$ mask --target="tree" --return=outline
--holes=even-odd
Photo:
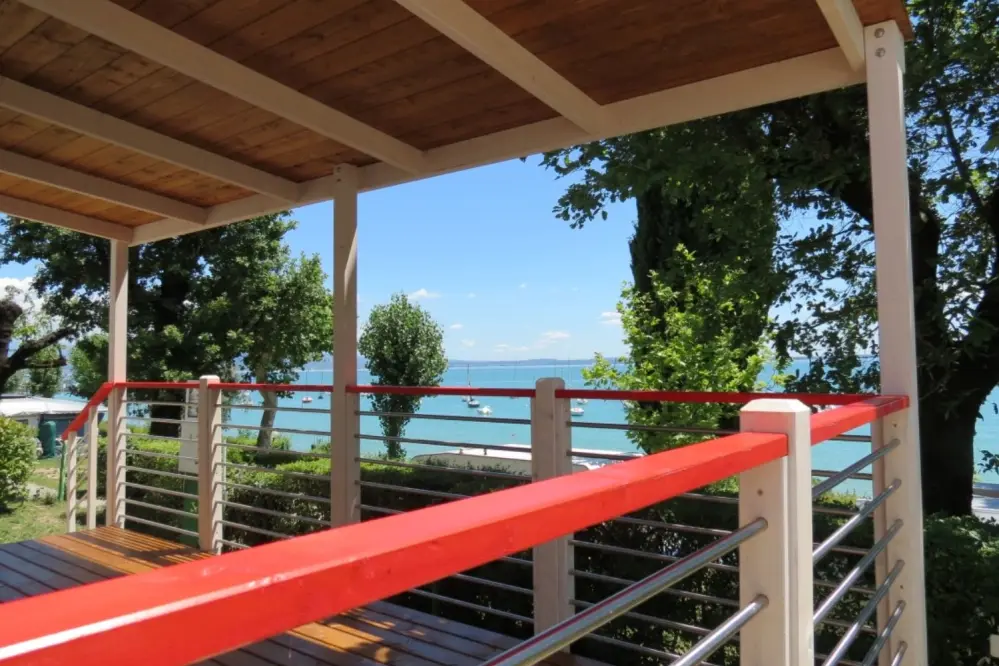
[[[298,379],[298,369],[310,362],[321,360],[325,353],[332,353],[333,339],[333,308],[331,295],[324,286],[325,278],[318,255],[291,260],[285,247],[284,257],[278,257],[274,267],[244,289],[240,299],[249,316],[246,327],[241,330],[243,340],[238,344],[246,350],[243,359],[244,375],[258,383],[289,384]],[[256,446],[264,448],[270,447],[279,395],[276,391],[260,391],[264,405]]]
[[[915,300],[924,511],[970,514],[973,479],[973,441],[979,412],[988,394],[999,384],[999,125],[999,5],[994,0],[910,0],[915,40],[907,47],[907,92],[910,202]],[[649,151],[637,152],[630,171],[615,175],[606,191],[621,193],[650,181],[700,185],[706,160],[724,177],[732,164],[771,184],[784,225],[782,233],[771,254],[758,245],[759,259],[778,262],[776,274],[792,280],[776,301],[792,312],[777,327],[776,349],[783,360],[800,353],[811,361],[809,371],[788,384],[791,390],[830,391],[880,390],[876,340],[877,318],[874,284],[873,235],[865,90],[855,87],[705,121],[715,134],[691,135],[687,151],[674,142],[659,144],[662,161],[642,162]],[[795,215],[806,212],[818,220],[801,231]],[[756,201],[755,187],[745,193]]]
[[[557,216],[579,228],[599,217],[607,219],[606,203],[632,198],[637,202],[636,230],[629,244],[633,282],[624,292],[625,333],[631,347],[627,373],[607,375],[604,363],[598,363],[600,380],[623,386],[679,390],[691,388],[687,354],[714,348],[723,339],[727,351],[745,367],[753,365],[760,352],[761,339],[769,325],[769,310],[784,289],[788,277],[777,270],[772,257],[778,239],[779,223],[774,185],[756,156],[745,148],[751,127],[740,115],[640,133],[546,154],[542,163],[560,176],[579,176],[554,207]],[[674,406],[650,402],[628,407],[633,423],[702,426],[704,413],[680,423]],[[740,384],[722,380],[729,390],[752,391],[757,376],[739,372]],[[733,427],[737,412],[726,408],[715,414],[718,420],[710,427]],[[693,338],[673,329],[696,320],[697,334]],[[726,307],[719,307],[716,299],[719,288],[730,295]]]
[[[415,303],[411,303],[403,293],[392,295],[389,304],[373,307],[359,340],[358,351],[366,360],[368,370],[375,379],[374,384],[380,386],[405,386],[426,387],[439,385],[447,368],[447,362],[443,345],[443,331],[428,312]],[[373,408],[380,413],[413,414],[418,408],[422,399],[417,395],[377,394],[372,397]],[[391,459],[403,458],[406,454],[400,442],[395,439],[403,436],[410,417],[379,416],[381,427],[386,440],[387,457]]]
[[[155,381],[187,380],[210,373],[232,380],[235,362],[246,350],[242,348],[251,311],[245,307],[245,294],[258,292],[253,285],[264,278],[282,255],[283,237],[295,225],[287,213],[279,213],[232,225],[130,248],[128,342],[129,379]],[[33,287],[45,297],[45,310],[77,330],[107,330],[109,249],[108,241],[14,218],[6,218],[0,238],[0,263],[40,261]],[[96,356],[92,367],[106,368],[106,337],[81,340],[81,345]],[[151,433],[176,437],[178,425],[154,420]],[[178,419],[177,407],[152,406],[152,418]],[[177,401],[184,397],[173,391],[148,397]]]
[[[57,327],[52,319],[41,312],[31,297],[13,288],[9,288],[0,303],[0,393],[6,392],[16,384],[19,390],[24,390],[36,395],[50,396],[58,392],[61,379],[61,369],[66,363],[58,344],[73,335],[75,331],[72,327]],[[18,378],[12,383],[16,374],[28,372],[28,378]],[[10,350],[16,341],[16,349]]]
[[[730,313],[757,308],[759,296],[743,288],[744,275],[733,270],[719,280],[705,275],[695,257],[680,245],[670,280],[664,280],[656,270],[650,273],[650,291],[627,286],[618,307],[629,353],[624,370],[599,354],[592,367],[582,371],[588,383],[597,387],[627,390],[674,390],[719,391],[759,390],[758,380],[768,356],[765,336],[757,337],[754,354],[747,354],[747,347],[736,342],[742,332],[736,327],[718,329],[711,311],[702,304],[711,303],[715,311]],[[717,403],[663,403],[653,410],[640,403],[627,403],[626,412],[629,423],[645,426],[667,426],[712,430],[732,417],[734,412],[731,406]],[[629,430],[628,437],[645,452],[651,453],[702,440],[706,437],[697,433]]]

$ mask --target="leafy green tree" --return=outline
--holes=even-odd
[[[611,144],[604,142],[580,150],[594,152],[593,169],[606,177],[594,181],[586,170],[572,207],[586,211],[588,199],[638,197],[651,183],[666,183],[671,190],[713,185],[701,208],[711,233],[717,229],[717,184],[729,181],[730,196],[744,198],[750,208],[777,211],[783,224],[780,237],[768,252],[767,243],[745,248],[761,262],[772,265],[777,280],[789,280],[774,301],[791,313],[778,323],[775,346],[782,360],[797,354],[809,358],[809,370],[789,383],[791,391],[880,391],[879,377],[871,188],[865,89],[855,87],[638,136],[638,144],[622,162],[612,150],[605,170],[600,156]],[[999,76],[999,4],[991,0],[909,0],[915,38],[906,49],[910,197],[924,510],[959,515],[970,514],[974,464],[973,441],[980,410],[999,380]],[[802,213],[817,217],[816,223],[801,224]],[[745,185],[739,186],[738,171],[744,172]]]
[[[242,339],[238,345],[246,351],[242,360],[246,378],[260,383],[292,384],[299,376],[298,369],[310,362],[321,360],[325,353],[332,353],[333,339],[333,307],[331,294],[324,286],[325,278],[318,255],[291,260],[286,249],[271,269],[246,286],[240,298],[249,316],[246,325],[241,331]],[[257,447],[271,447],[273,425],[280,394],[273,391],[260,391],[264,408],[257,437]]]
[[[245,353],[243,333],[253,312],[246,307],[245,294],[258,292],[254,285],[278,265],[283,251],[283,237],[295,224],[287,213],[278,213],[232,225],[130,248],[128,342],[129,379],[155,381],[184,381],[207,373],[234,379],[235,360]],[[77,330],[107,330],[109,257],[109,241],[9,217],[0,224],[0,263],[39,261],[34,287],[45,297],[46,311]],[[106,338],[91,338],[80,343],[96,356],[92,367],[106,367]],[[153,406],[150,415],[156,418],[178,419],[177,408]],[[152,434],[177,435],[177,425],[156,421],[151,426]],[[160,399],[179,400],[176,392],[167,392]]]
[[[26,491],[26,484],[34,468],[37,452],[36,438],[30,427],[8,418],[0,417],[0,510],[7,510],[10,503],[24,498]]]
[[[718,279],[706,276],[693,255],[680,246],[668,282],[655,271],[650,272],[651,291],[643,291],[631,286],[625,288],[618,308],[629,354],[623,369],[599,354],[593,367],[583,370],[587,383],[597,387],[627,390],[672,390],[717,391],[759,390],[758,379],[769,356],[765,337],[756,338],[755,353],[747,355],[747,347],[736,342],[741,332],[735,327],[718,328],[714,314],[757,308],[760,296],[743,288],[744,274],[732,271]],[[736,415],[733,407],[716,403],[664,403],[654,410],[637,403],[628,402],[625,409],[629,423],[645,426],[677,426],[696,429],[714,429]],[[694,433],[630,430],[627,435],[644,451],[651,453],[702,440],[704,435]],[[703,307],[710,302],[714,308]]]
[[[381,386],[406,386],[427,387],[439,385],[447,368],[447,362],[443,345],[443,331],[428,312],[399,292],[392,296],[388,304],[375,306],[371,312],[359,340],[358,351],[366,360],[368,370],[374,378],[374,384]],[[420,396],[379,394],[372,397],[374,409],[379,412],[411,414],[417,410],[421,401]],[[403,436],[409,417],[391,417],[381,416],[380,421],[385,438],[397,438]],[[404,458],[406,452],[398,441],[386,439],[387,456],[392,459]]]
[[[43,312],[31,296],[13,288],[9,288],[0,301],[0,392],[26,391],[34,395],[51,396],[58,392],[61,384],[61,368],[67,364],[58,343],[74,335],[74,327],[56,325],[54,319]]]

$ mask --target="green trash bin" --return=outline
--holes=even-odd
[[[39,425],[38,435],[42,448],[42,457],[46,458],[53,457],[56,453],[57,431],[55,422],[50,421],[44,421]]]

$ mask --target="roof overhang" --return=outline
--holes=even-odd
[[[585,0],[539,3],[529,0],[347,0],[323,3],[277,0],[248,3],[237,0],[0,0],[0,211],[73,230],[136,244],[224,225],[262,214],[331,199],[337,182],[349,170],[362,192],[599,139],[716,115],[856,84],[864,80],[863,26],[894,20],[907,36],[911,31],[902,0],[777,0],[683,4],[649,0]]]

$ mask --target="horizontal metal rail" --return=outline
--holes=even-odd
[[[135,421],[149,423],[156,423],[177,424],[175,425],[183,424],[185,421],[181,419],[144,417],[130,416],[125,416],[126,420],[131,421]]]
[[[305,457],[317,459],[329,459],[329,453],[304,452],[287,449],[269,448],[246,445],[236,444],[223,441],[221,446],[228,448],[267,454],[270,455],[281,455]]]
[[[863,505],[855,516],[851,518],[837,529],[813,551],[813,565],[817,563],[829,553],[880,506],[901,486],[901,481],[897,479],[874,498]]]
[[[881,458],[900,444],[900,439],[894,439],[886,445],[878,448],[854,463],[845,468],[837,474],[812,487],[812,498],[815,499],[831,490],[848,479],[853,474],[863,469]]]
[[[330,499],[301,493],[295,493],[286,491],[282,491],[226,481],[221,484],[228,487],[242,489],[240,490],[254,491],[274,496],[292,499],[330,504]]]
[[[412,589],[407,591],[408,593],[438,601],[447,603],[467,609],[492,615],[515,621],[531,624],[533,623],[533,619],[529,617],[461,600],[420,589]]]
[[[662,590],[662,594],[700,601],[736,609],[740,606],[737,601],[696,592],[679,589],[668,588]],[[626,587],[635,584],[637,581],[576,569],[570,569],[570,574],[578,579],[588,580],[619,585]]]
[[[233,463],[225,463],[224,466],[231,469],[236,469],[249,472],[262,473],[269,473],[276,474],[288,477],[297,478],[329,483],[330,477],[326,476],[280,469]]]
[[[519,453],[530,452],[530,447],[526,446],[493,445],[489,444],[479,444],[464,442],[452,442],[437,440],[404,437],[363,434],[354,435],[358,440],[366,440],[384,442],[396,442],[402,444],[409,444],[472,449],[476,449],[519,452]],[[497,458],[497,464],[502,464],[505,460]]]
[[[763,595],[758,595],[745,607],[732,616],[718,627],[709,635],[701,640],[679,659],[670,666],[697,666],[719,649],[733,637],[757,615],[769,605],[769,599]]]
[[[669,620],[637,612],[632,611],[622,614],[620,617],[644,622],[665,628],[673,629],[701,636],[706,636],[712,632],[709,629],[695,625],[691,625],[684,623]],[[594,603],[575,599],[569,601],[576,607],[583,608],[587,608],[595,604]]]
[[[242,550],[250,548],[250,546],[236,542],[231,541],[224,539],[219,539],[220,543],[228,547],[237,549]]]
[[[228,501],[222,501],[223,506],[239,510],[243,510],[266,515],[282,518],[286,518],[327,527],[331,526],[331,522],[327,520],[323,520],[310,517],[286,513],[264,508]]]
[[[196,532],[157,522],[136,517],[126,513],[124,517],[126,521],[131,521],[136,523],[145,525],[188,536],[196,538],[199,536]]]
[[[290,539],[294,537],[291,535],[275,532],[265,529],[225,520],[219,522],[224,526],[259,534],[261,535],[279,539]]]
[[[131,455],[174,460],[196,460],[196,457],[192,456],[182,456],[178,454],[162,453],[160,452],[146,451],[139,449],[126,449],[126,454]]]
[[[824,620],[838,602],[849,592],[850,588],[886,547],[902,527],[904,522],[898,518],[888,529],[884,535],[874,544],[870,550],[841,581],[830,595],[824,599],[815,611],[813,617],[813,622],[818,623]]]
[[[396,491],[417,495],[443,499],[459,500],[471,497],[470,495],[427,490],[374,482],[368,482],[362,481],[358,482],[361,488],[365,488]]]
[[[127,487],[174,496],[197,500],[198,496],[194,494],[155,487],[127,481],[123,484]]]
[[[758,518],[735,532],[697,551],[686,558],[669,566],[633,584],[494,658],[486,662],[486,666],[527,666],[535,664],[567,647],[577,640],[654,597],[664,590],[694,574],[707,564],[732,551],[749,539],[768,528],[766,519]]]
[[[367,511],[375,513],[379,513],[385,515],[395,515],[405,513],[404,511],[373,506],[361,503],[359,507],[361,511]]]
[[[626,461],[641,457],[641,454],[617,453],[598,451],[589,451],[576,449],[569,452],[571,456],[599,460]]]
[[[179,443],[183,443],[187,441],[179,437],[161,435],[157,435],[146,433],[134,432],[125,430],[120,434],[126,438],[126,442],[128,437],[140,437],[150,439],[167,441]]]
[[[841,471],[818,469],[813,469],[811,473],[812,477],[827,478],[841,474]],[[858,473],[854,474],[850,474],[848,478],[857,480],[872,481],[873,479],[873,475],[869,473]]]
[[[383,412],[367,410],[359,410],[355,412],[358,416],[367,416],[397,418],[406,418],[432,420],[486,423],[520,425],[530,425],[532,420],[520,418],[448,415],[434,414],[391,412]]]
[[[533,597],[534,590],[504,583],[466,574],[455,574],[449,577],[449,578],[510,592],[527,596]]]
[[[467,395],[481,397],[533,398],[537,390],[533,388],[512,388],[508,389],[475,387],[419,386],[358,385],[348,385],[344,390],[349,394],[361,394],[404,395],[428,397],[441,396],[462,396]]]
[[[660,660],[661,663],[671,663],[680,657],[680,655],[672,652],[656,649],[608,636],[594,633],[583,636],[581,640],[589,640],[602,643],[623,649],[628,650]],[[718,666],[709,662],[703,662],[703,666]]]
[[[190,519],[197,520],[197,514],[149,503],[127,498],[124,499],[125,503],[150,509]]]
[[[879,659],[880,653],[890,639],[895,627],[901,618],[906,606],[905,601],[899,601],[885,625],[884,629],[877,637],[870,647],[863,660],[860,666],[873,666]]]
[[[356,459],[360,463],[381,465],[401,468],[456,473],[479,477],[497,478],[525,483],[532,481],[529,476],[510,473],[442,465],[431,465],[361,457]]]
[[[197,481],[198,477],[194,475],[139,467],[131,466],[124,466],[126,471],[145,473],[157,476],[176,479],[184,481]]]
[[[728,536],[733,531],[714,528],[710,528],[658,521],[627,516],[621,516],[608,522],[627,524],[657,528],[680,532],[685,532],[720,537]]]
[[[569,543],[574,546],[614,554],[650,559],[662,562],[672,563],[685,559],[681,556],[675,556],[638,550],[594,542],[590,542],[576,539],[570,539]],[[710,562],[703,567],[730,573],[738,573],[739,567],[715,562]]]
[[[280,427],[274,426],[270,427],[230,424],[221,424],[216,427],[221,430],[247,430],[257,432],[265,431],[279,434],[284,433],[305,435],[323,437],[331,437],[331,431],[322,431],[303,429]]]
[[[197,403],[190,403],[182,401],[143,400],[128,399],[121,402],[124,405],[136,405],[153,406],[174,407],[197,406]],[[133,417],[126,416],[124,418],[131,418]]]
[[[875,612],[879,603],[885,598],[904,567],[904,560],[898,560],[874,595],[864,606],[851,626],[843,635],[824,661],[822,666],[837,666],[844,657],[864,626]]]
[[[901,642],[898,647],[898,649],[889,666],[899,666],[902,664],[907,648],[907,643]]]
[[[270,407],[266,407],[262,405],[244,404],[225,405],[226,408],[237,410],[254,410],[258,411],[269,410],[285,412],[312,413],[330,415],[331,409],[293,407],[286,406]]]
[[[580,428],[626,431],[671,433],[682,434],[699,434],[719,436],[725,436],[735,434],[741,431],[710,428],[630,424],[584,421],[576,421],[570,420],[566,422],[573,427]]]

